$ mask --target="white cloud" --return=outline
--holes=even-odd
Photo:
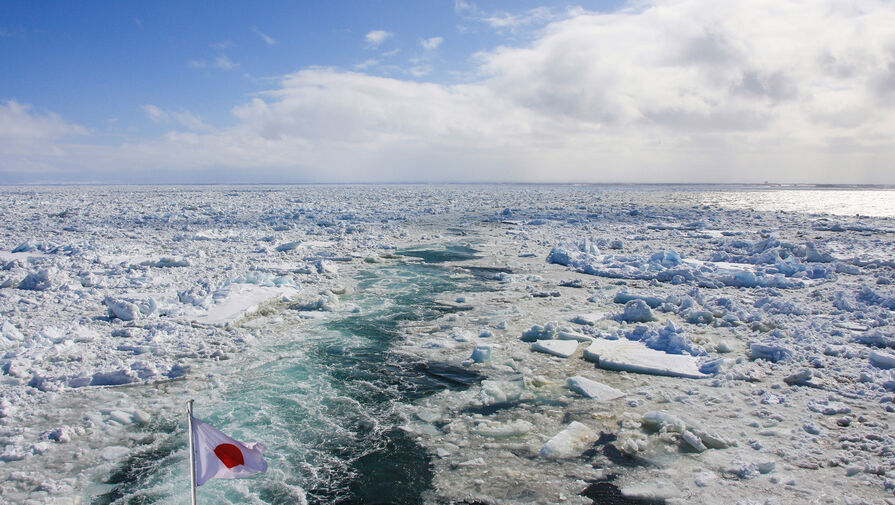
[[[210,44],[210,47],[217,50],[224,51],[234,47],[234,43],[230,40],[226,40],[219,42]]]
[[[148,104],[141,107],[147,115],[152,122],[158,123],[165,122],[169,120],[169,115],[164,110],[154,105]]]
[[[220,55],[211,62],[211,66],[220,69],[227,70],[231,70],[236,68],[240,65],[237,63],[232,61],[228,56],[224,55]]]
[[[252,26],[252,31],[255,33],[269,46],[275,45],[276,43],[275,39],[259,30],[256,26]]]
[[[546,25],[530,43],[481,52],[475,57],[478,79],[464,84],[448,85],[380,77],[328,68],[309,68],[283,77],[275,88],[232,108],[233,125],[211,131],[170,131],[161,138],[107,149],[87,146],[69,149],[66,158],[35,150],[26,162],[61,167],[125,166],[152,171],[153,176],[195,181],[276,180],[393,180],[649,181],[750,182],[862,182],[895,183],[895,45],[895,7],[886,1],[860,0],[847,4],[834,0],[756,0],[748,2],[717,2],[713,0],[642,0],[614,13],[581,12]]]
[[[354,70],[362,71],[376,66],[381,62],[376,59],[368,59],[358,64],[354,65]]]
[[[35,112],[30,104],[23,104],[13,100],[0,101],[0,143],[24,141],[49,140],[71,135],[84,135],[88,133],[84,127],[67,122],[57,114],[50,112],[43,114]]]
[[[148,104],[141,107],[150,119],[156,123],[168,123],[172,120],[191,131],[210,131],[214,129],[198,117],[187,111],[166,111],[155,105]]]
[[[484,23],[499,33],[514,33],[521,30],[528,30],[541,27],[548,23],[576,16],[587,12],[578,7],[570,7],[560,10],[548,7],[536,7],[525,11],[514,13],[507,11],[500,10],[492,12],[487,12],[474,3],[461,0],[455,0],[455,12],[462,15],[467,19],[477,22]]]
[[[227,55],[220,55],[211,60],[188,60],[187,65],[193,68],[214,68],[222,70],[233,70],[239,67],[239,63],[232,61]]]
[[[365,35],[365,39],[367,48],[372,49],[376,49],[386,40],[394,35],[392,32],[381,30],[374,30],[369,32]]]
[[[443,37],[437,36],[429,38],[420,40],[420,44],[423,49],[427,51],[432,51],[438,48],[444,41]]]

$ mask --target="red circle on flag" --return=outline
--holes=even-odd
[[[214,450],[215,454],[219,459],[228,469],[240,465],[244,465],[244,458],[240,449],[233,444],[225,443],[217,446]]]

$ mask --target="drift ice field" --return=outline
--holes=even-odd
[[[200,503],[601,504],[895,504],[895,192],[890,189],[557,185],[337,186],[244,187],[7,187],[0,189],[0,503],[105,504],[186,503],[189,499],[185,402],[194,398],[196,415],[240,440],[263,442],[269,471],[246,480],[210,482],[199,489]]]

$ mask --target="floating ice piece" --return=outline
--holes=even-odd
[[[824,401],[810,400],[808,403],[808,408],[812,411],[827,415],[832,415],[847,414],[851,412],[851,407],[842,402],[829,400]]]
[[[594,326],[599,321],[605,318],[607,314],[601,312],[585,314],[578,315],[571,319],[571,322],[581,325]]]
[[[69,426],[65,425],[51,430],[47,430],[41,433],[41,438],[45,440],[52,440],[61,443],[66,443],[71,441],[77,434],[76,430]]]
[[[261,286],[250,284],[232,284],[224,298],[219,300],[207,310],[196,315],[193,320],[201,324],[222,325],[229,323],[256,311],[261,305],[272,300],[295,293],[293,289],[276,287]]]
[[[471,429],[470,432],[477,435],[495,438],[507,438],[520,436],[529,432],[534,427],[530,422],[523,420],[518,420],[507,423],[493,422],[488,422],[480,424]]]
[[[500,381],[502,380],[482,380],[482,389],[479,395],[479,400],[485,405],[490,405],[507,402],[516,401],[520,399],[524,391],[524,382],[520,380]]]
[[[531,345],[531,350],[542,352],[563,358],[567,358],[571,356],[577,351],[578,343],[576,340],[539,340],[532,344]]]
[[[567,379],[567,383],[569,388],[589,398],[602,402],[608,401],[625,396],[625,393],[612,387],[596,381],[579,376],[575,376]]]
[[[648,304],[644,301],[640,299],[635,299],[627,302],[622,315],[622,320],[629,322],[647,322],[656,320]]]
[[[333,262],[329,260],[320,260],[315,263],[318,273],[325,274],[336,274],[338,271],[338,266]]]
[[[546,442],[539,452],[539,456],[557,459],[564,458],[572,458],[578,456],[585,448],[589,442],[593,440],[595,433],[591,428],[577,421],[574,421],[563,430]]]
[[[276,251],[282,252],[286,252],[291,251],[299,247],[303,243],[300,241],[295,241],[291,242],[285,243],[276,247]]]
[[[488,345],[480,345],[475,347],[471,356],[471,359],[476,363],[483,363],[491,360],[492,346]]]
[[[682,433],[687,429],[687,424],[679,418],[673,415],[663,411],[651,411],[645,413],[642,417],[642,422],[647,427],[665,432]]]
[[[888,335],[879,331],[874,331],[867,334],[859,335],[854,338],[855,342],[868,346],[875,347],[886,347],[895,348],[895,335]]]
[[[142,316],[147,316],[156,312],[157,308],[156,302],[151,298],[140,300],[135,299],[115,298],[108,296],[104,299],[104,304],[107,306],[110,317],[121,319],[123,321],[133,321]]]
[[[557,333],[557,338],[560,340],[573,340],[579,342],[592,342],[594,339],[594,337],[580,333],[569,330],[562,330]]]
[[[45,291],[54,287],[57,283],[56,279],[57,271],[54,267],[47,269],[42,269],[36,272],[31,272],[19,283],[18,288],[24,290]]]
[[[750,346],[750,358],[754,360],[759,359],[775,362],[786,360],[792,356],[792,351],[782,345],[769,343],[752,343]]]
[[[543,326],[539,325],[533,325],[530,329],[523,332],[521,338],[522,342],[535,342],[535,341],[552,339],[555,337],[557,330],[557,323],[550,322]]]
[[[880,351],[872,351],[869,356],[869,360],[870,364],[883,369],[890,369],[895,368],[895,355],[888,353]]]
[[[651,308],[658,308],[666,301],[659,298],[643,295],[637,295],[625,292],[620,292],[615,295],[613,300],[615,303],[624,304],[633,300],[642,300]]]
[[[486,464],[483,458],[476,458],[474,459],[465,461],[458,464],[458,466],[462,467],[481,466],[485,466]]]
[[[663,501],[674,498],[680,495],[680,491],[673,484],[660,481],[652,483],[640,483],[627,486],[621,489],[621,493],[624,497],[635,500]]]
[[[6,349],[15,345],[24,340],[24,336],[15,325],[8,321],[3,321],[0,325],[0,349]]]
[[[682,435],[682,440],[686,443],[692,448],[698,452],[704,452],[707,448],[699,437],[690,430],[685,430]]]
[[[788,384],[803,384],[811,380],[813,376],[813,370],[806,368],[799,371],[784,378],[784,382]]]
[[[594,341],[584,352],[585,359],[595,362],[601,368],[620,371],[688,378],[703,378],[711,376],[700,371],[699,360],[695,357],[688,355],[671,354],[651,349],[641,342],[626,340],[610,340],[600,339]]]
[[[104,302],[108,309],[110,317],[114,317],[122,320],[123,321],[132,321],[139,317],[140,312],[138,307],[134,304],[124,300],[107,297]]]
[[[155,262],[150,260],[142,262],[141,265],[146,266],[161,268],[179,267],[183,267],[190,266],[189,261],[184,259],[178,259],[171,257],[163,257]]]

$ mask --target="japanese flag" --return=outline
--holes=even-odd
[[[261,443],[244,443],[234,440],[210,425],[193,417],[192,422],[195,447],[197,485],[200,486],[210,479],[215,478],[233,479],[247,477],[267,470],[267,464],[262,455],[265,448]]]

